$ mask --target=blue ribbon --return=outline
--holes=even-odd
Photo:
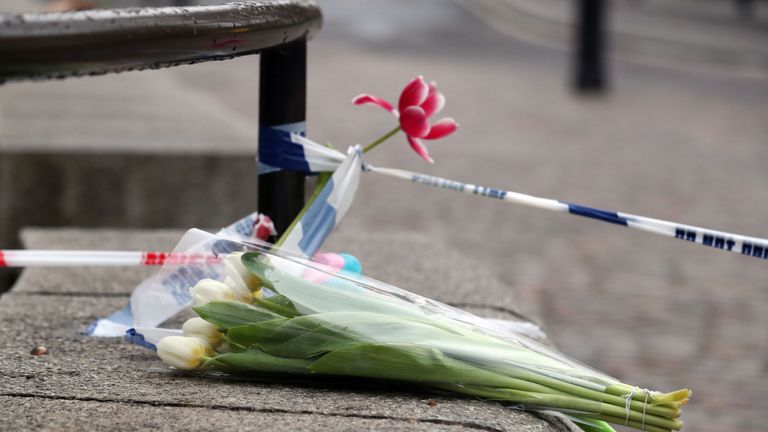
[[[305,137],[306,122],[298,122],[289,124],[267,127],[262,126],[259,130],[259,140],[258,159],[260,163],[260,174],[283,170],[295,171],[307,173],[311,173],[310,166],[306,159],[303,147],[291,141],[291,133],[295,133]]]

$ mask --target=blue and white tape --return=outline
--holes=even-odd
[[[768,240],[720,231],[621,212],[609,211],[551,199],[537,197],[519,193],[458,182],[451,180],[397,169],[381,168],[365,165],[365,170],[421,184],[472,194],[554,211],[564,212],[652,233],[684,240],[714,248],[768,260]]]
[[[304,138],[306,124],[303,122],[260,128],[258,160],[260,174],[283,170],[300,172],[308,174],[333,171],[344,161],[345,157],[342,153]]]
[[[338,224],[350,206],[359,184],[359,180],[362,167],[360,146],[350,147],[347,155],[339,165],[330,179],[300,221],[288,235],[282,245],[283,249],[289,252],[296,253],[307,258],[313,256],[319,249],[323,242]]]
[[[554,211],[564,212],[669,237],[680,239],[722,250],[762,259],[768,259],[768,239],[747,236],[620,212],[609,211],[596,208],[499,189],[464,183],[448,179],[393,168],[380,168],[367,164],[361,164],[363,170],[426,185]],[[302,147],[303,151],[292,153],[295,155],[302,154],[304,165],[310,167],[310,172],[335,171],[341,164],[344,156],[341,152],[325,147],[299,135],[289,133],[283,137],[293,145]],[[291,169],[301,164],[294,163],[290,166],[280,167],[282,169]]]

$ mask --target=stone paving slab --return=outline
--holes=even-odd
[[[607,14],[608,19],[610,55],[630,62],[670,66],[679,68],[720,69],[731,74],[738,73],[764,77],[768,76],[765,64],[768,59],[768,49],[765,43],[765,24],[768,14],[760,14],[761,8],[755,8],[757,12],[754,20],[743,20],[734,12],[732,2],[716,0],[712,1],[636,2],[630,0],[613,2]],[[571,1],[563,0],[468,0],[459,3],[499,32],[518,39],[563,50],[569,49],[572,43],[575,12]]]
[[[80,153],[94,151],[99,153],[179,155],[202,154],[251,156],[254,152],[258,130],[257,117],[249,118],[223,103],[221,99],[186,85],[167,73],[154,74],[149,78],[144,74],[120,74],[120,85],[116,86],[110,77],[94,77],[57,81],[15,83],[3,86],[0,96],[0,151],[8,153],[33,152]],[[252,93],[255,105],[258,93]]]
[[[254,409],[226,410],[205,407],[161,406],[131,402],[46,399],[28,396],[0,397],[0,404],[11,408],[0,413],[0,421],[7,430],[64,431],[81,431],[86,423],[90,430],[128,431],[137,430],[170,431],[210,431],[214,430],[239,431],[267,429],[281,431],[312,430],[319,431],[357,431],[366,430],[397,431],[405,429],[416,431],[458,431],[471,429],[488,430],[482,427],[475,428],[462,422],[457,423],[420,421],[415,419],[395,419],[363,418],[343,415],[337,416],[309,413],[278,413],[258,411]],[[66,416],[61,415],[62,410],[68,412]]]
[[[161,430],[180,429],[202,430],[229,425],[239,431],[268,421],[270,430],[480,430],[540,431],[569,430],[571,425],[560,424],[489,402],[432,395],[425,392],[350,382],[333,385],[317,383],[246,381],[174,372],[164,366],[151,351],[110,338],[89,338],[80,334],[89,322],[122,306],[127,300],[127,293],[118,289],[121,283],[140,275],[127,276],[132,269],[80,269],[81,275],[74,275],[71,269],[48,268],[27,272],[14,289],[0,299],[0,413],[0,423],[12,426],[13,430],[74,430],[80,428],[97,429],[105,422],[116,422],[118,430],[135,430],[150,427]],[[86,247],[95,244],[137,248],[168,245],[175,239],[173,231],[148,233],[89,230],[60,232],[30,229],[24,236],[31,247],[44,244],[50,247]],[[367,243],[378,243],[378,250],[416,245],[426,250],[424,237],[413,234],[409,236],[384,235],[367,239]],[[406,281],[408,272],[426,272],[434,278],[447,272],[440,260],[427,260],[414,267],[401,260],[400,277]],[[365,248],[356,246],[353,238],[338,237],[336,241],[364,254]],[[50,354],[32,357],[30,350],[36,345],[46,345]],[[89,415],[87,410],[93,410],[100,415]],[[453,257],[446,248],[444,255]],[[67,286],[71,279],[76,287]]]

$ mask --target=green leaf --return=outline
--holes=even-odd
[[[281,316],[270,311],[262,308],[238,302],[226,301],[210,302],[202,306],[192,308],[200,317],[213,324],[225,330],[237,326],[250,323],[254,323],[277,318],[282,318]]]
[[[302,315],[296,309],[287,297],[278,294],[267,298],[258,298],[254,297],[254,302],[259,306],[285,317],[291,318]]]
[[[250,272],[258,277],[262,282],[262,286],[274,290],[274,288],[269,277],[267,277],[267,272],[271,268],[262,261],[262,253],[258,252],[246,252],[241,257],[241,262]]]
[[[310,371],[325,374],[364,377],[414,382],[423,384],[436,383],[456,385],[472,385],[505,386],[513,383],[505,377],[451,358],[436,349],[410,344],[393,344],[379,345],[362,343],[343,348],[326,354],[309,366]]]
[[[295,276],[271,266],[263,261],[259,254],[247,253],[241,257],[243,265],[261,279],[270,284],[271,289],[286,297],[301,311],[303,307],[317,313],[351,311],[376,313],[396,317],[407,317],[419,319],[430,322],[434,325],[456,333],[466,333],[467,329],[455,323],[426,314],[416,305],[403,300],[376,293],[370,290],[360,287],[354,286],[359,289],[343,289],[339,287],[315,283]]]
[[[247,253],[242,256],[243,265],[262,279],[269,280],[273,290],[290,299],[299,311],[317,316],[327,313],[355,312],[388,317],[395,320],[409,320],[415,322],[427,323],[431,326],[463,338],[447,340],[445,335],[435,340],[426,339],[421,341],[422,345],[435,347],[455,358],[481,365],[491,364],[504,365],[515,368],[519,365],[532,367],[538,370],[548,370],[569,375],[591,377],[598,374],[586,368],[568,362],[544,352],[538,352],[538,347],[531,348],[490,336],[464,324],[436,314],[427,314],[420,306],[401,298],[378,293],[377,291],[361,287],[357,290],[325,284],[319,284],[300,278],[274,267],[262,256]],[[414,341],[401,339],[402,331],[378,331],[365,334],[390,335],[389,339],[377,338],[376,342],[412,342]],[[374,342],[367,338],[364,342]]]
[[[256,347],[268,353],[282,357],[309,358],[335,350],[356,342],[355,339],[338,330],[327,326],[314,315],[308,315],[291,319],[273,320],[231,328],[228,333],[228,337],[240,344],[250,347]]]
[[[202,367],[209,367],[227,372],[246,373],[276,373],[299,374],[309,374],[310,372],[307,368],[311,361],[307,360],[277,357],[255,349],[237,353],[232,353],[220,354],[206,362]]]
[[[617,432],[608,423],[604,421],[586,418],[581,421],[575,421],[576,425],[581,429],[586,432]]]

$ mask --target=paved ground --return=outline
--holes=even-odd
[[[90,338],[79,335],[91,321],[125,305],[132,287],[150,273],[150,269],[120,268],[32,269],[26,271],[13,290],[0,299],[0,418],[4,430],[217,430],[244,430],[265,429],[279,431],[316,430],[397,430],[570,432],[572,427],[489,402],[440,396],[395,387],[375,388],[352,382],[337,387],[319,384],[244,381],[175,373],[161,363],[152,351],[113,339]],[[400,231],[364,236],[353,233],[337,236],[334,245],[358,250],[362,259],[381,277],[405,286],[414,286],[423,294],[497,318],[515,319],[513,294],[501,282],[481,272],[479,263],[454,263],[462,257],[448,246],[421,234]],[[29,248],[170,248],[180,236],[181,231],[112,231],[62,230],[27,232],[23,239]],[[412,261],[392,267],[392,253],[385,249],[400,247],[432,255],[443,254],[446,259],[426,262]],[[494,293],[493,303],[470,298],[472,283],[482,283],[486,292]],[[39,344],[49,348],[48,355],[32,356],[29,351]]]
[[[604,98],[578,99],[566,87],[568,59],[563,53],[522,43],[493,32],[461,10],[436,1],[389,1],[384,9],[372,0],[350,2],[320,1],[326,12],[326,27],[310,49],[309,131],[314,139],[342,145],[369,141],[391,127],[391,118],[375,109],[349,107],[348,99],[364,90],[394,99],[404,82],[419,73],[438,81],[449,100],[445,111],[463,125],[456,136],[430,145],[436,166],[424,166],[401,139],[394,140],[369,157],[372,162],[596,206],[766,237],[768,175],[768,87],[764,78],[690,69],[670,69],[620,63],[612,65],[613,91]],[[595,222],[415,186],[368,175],[339,234],[402,230],[419,231],[436,240],[448,242],[498,276],[530,313],[541,319],[563,351],[631,383],[664,389],[691,386],[695,397],[683,416],[689,430],[709,432],[728,430],[762,432],[768,419],[768,293],[766,263]],[[124,79],[173,82],[166,97],[186,100],[186,90],[213,99],[246,123],[257,118],[257,58],[95,79],[119,94]],[[18,105],[45,95],[47,87],[25,85],[9,100],[0,90],[0,106]],[[439,261],[446,258],[408,249],[385,265],[393,269],[410,260]],[[76,81],[55,83],[58,89],[74,89],[64,102],[77,106]],[[480,304],[493,297],[479,284],[473,292]],[[196,115],[191,107],[178,104],[178,115]],[[114,113],[134,112],[135,106],[128,102]],[[383,271],[369,264],[371,272]]]
[[[736,75],[768,77],[768,48],[764,42],[768,34],[768,4],[755,0],[752,15],[742,15],[732,0],[613,0],[607,2],[606,27],[610,29],[607,44],[613,57],[639,64],[650,64],[670,68],[705,69],[712,73],[724,73],[732,76]],[[464,0],[457,3],[502,34],[538,45],[560,50],[571,49],[577,2],[566,0]]]

